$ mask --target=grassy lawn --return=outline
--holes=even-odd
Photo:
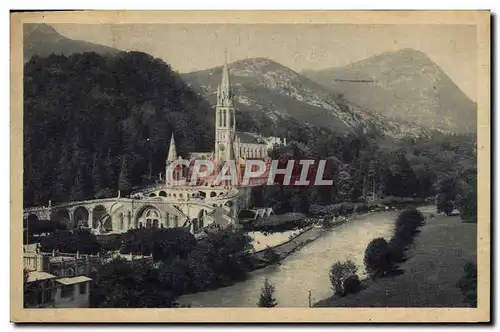
[[[401,265],[405,274],[369,282],[368,287],[357,294],[352,294],[342,298],[334,297],[319,302],[316,306],[323,307],[467,307],[460,290],[456,285],[462,274],[462,267],[466,261],[476,261],[476,224],[462,222],[458,216],[439,216],[426,220],[426,225],[421,228],[421,232],[417,237],[413,246],[408,252],[409,259]]]

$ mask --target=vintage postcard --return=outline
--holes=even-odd
[[[490,322],[490,13],[486,11],[320,11],[116,11],[11,13],[11,140],[11,321],[18,322]]]

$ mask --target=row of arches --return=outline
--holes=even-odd
[[[267,147],[265,146],[260,147],[254,146],[247,146],[243,145],[240,149],[240,155],[244,158],[265,158],[267,155]]]
[[[59,209],[52,212],[50,219],[58,221],[58,222],[71,228],[85,227],[86,228],[99,229],[102,225],[105,231],[126,231],[132,228],[170,228],[181,227],[183,222],[177,214],[165,211],[161,211],[153,205],[146,205],[137,210],[133,215],[131,211],[121,211],[110,216],[105,206],[97,205],[90,209],[84,206],[80,206],[74,209],[72,213],[69,209]],[[200,209],[196,218],[192,219],[193,232],[198,232],[205,227],[205,217],[208,212],[204,209]],[[32,222],[40,219],[36,214],[29,214],[26,218]]]
[[[208,192],[204,191],[200,191],[195,193],[184,193],[182,192],[178,193],[174,192],[172,193],[168,193],[165,191],[161,191],[157,193],[155,192],[149,194],[149,197],[159,197],[174,198],[195,197],[207,198],[208,197],[212,198],[217,197],[224,196],[225,192],[222,191],[217,193],[216,191],[212,191]]]
[[[178,215],[172,215],[166,212],[163,218],[160,211],[154,207],[150,206],[145,208],[137,217],[137,223],[136,228],[163,228],[180,227],[180,222]]]
[[[195,193],[168,193],[165,191],[160,191],[158,194],[154,192],[149,194],[149,197],[170,197],[177,198],[192,197],[196,197],[197,194]]]

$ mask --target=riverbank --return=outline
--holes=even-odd
[[[476,224],[462,222],[459,216],[437,216],[427,220],[415,242],[408,252],[408,260],[400,266],[404,273],[400,275],[365,282],[367,287],[357,294],[352,294],[345,297],[332,297],[322,300],[315,304],[315,307],[464,307],[468,306],[463,301],[463,296],[457,287],[457,283],[462,274],[462,267],[468,261],[476,261],[477,245],[476,232]]]
[[[332,223],[329,228],[325,228],[319,225],[310,225],[295,237],[288,241],[273,247],[269,247],[279,256],[279,262],[280,262],[292,254],[323,236],[337,227],[350,221],[356,219],[356,217],[369,215],[369,212],[361,215],[354,215],[341,219],[335,223]],[[277,263],[269,263],[265,258],[266,249],[255,252],[251,256],[254,261],[253,270],[264,268],[264,267],[276,264]]]
[[[376,237],[387,237],[392,234],[397,211],[386,211],[384,212],[374,212],[349,218],[349,221],[337,226],[330,231],[326,231],[318,238],[288,256],[280,263],[249,272],[245,280],[229,286],[207,291],[183,295],[178,299],[179,303],[193,307],[255,307],[260,295],[262,284],[266,278],[276,287],[275,296],[278,302],[278,307],[309,307],[309,291],[313,302],[327,297],[332,294],[331,285],[329,279],[329,270],[334,261],[350,259],[354,261],[360,271],[364,270],[362,253],[370,241]]]

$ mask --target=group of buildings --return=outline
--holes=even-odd
[[[135,228],[159,228],[184,227],[197,236],[205,227],[213,225],[224,226],[237,222],[239,209],[248,207],[250,196],[250,188],[241,186],[213,185],[209,183],[201,183],[195,186],[173,186],[165,176],[165,181],[161,184],[145,188],[126,197],[118,197],[65,203],[24,209],[23,217],[30,222],[41,220],[55,220],[71,229],[79,228],[84,225],[97,234],[122,233]],[[88,307],[90,275],[92,263],[98,258],[90,255],[45,253],[25,247],[24,258],[24,266],[26,273],[25,283],[28,290],[26,305],[33,307]],[[286,140],[278,137],[264,137],[256,133],[240,132],[236,131],[236,110],[231,89],[227,64],[223,64],[222,77],[217,94],[214,152],[193,152],[185,159],[210,159],[221,165],[229,160],[235,160],[238,169],[244,166],[247,159],[268,159],[268,152],[276,145],[286,144]],[[166,166],[179,158],[173,134],[170,143]]]

